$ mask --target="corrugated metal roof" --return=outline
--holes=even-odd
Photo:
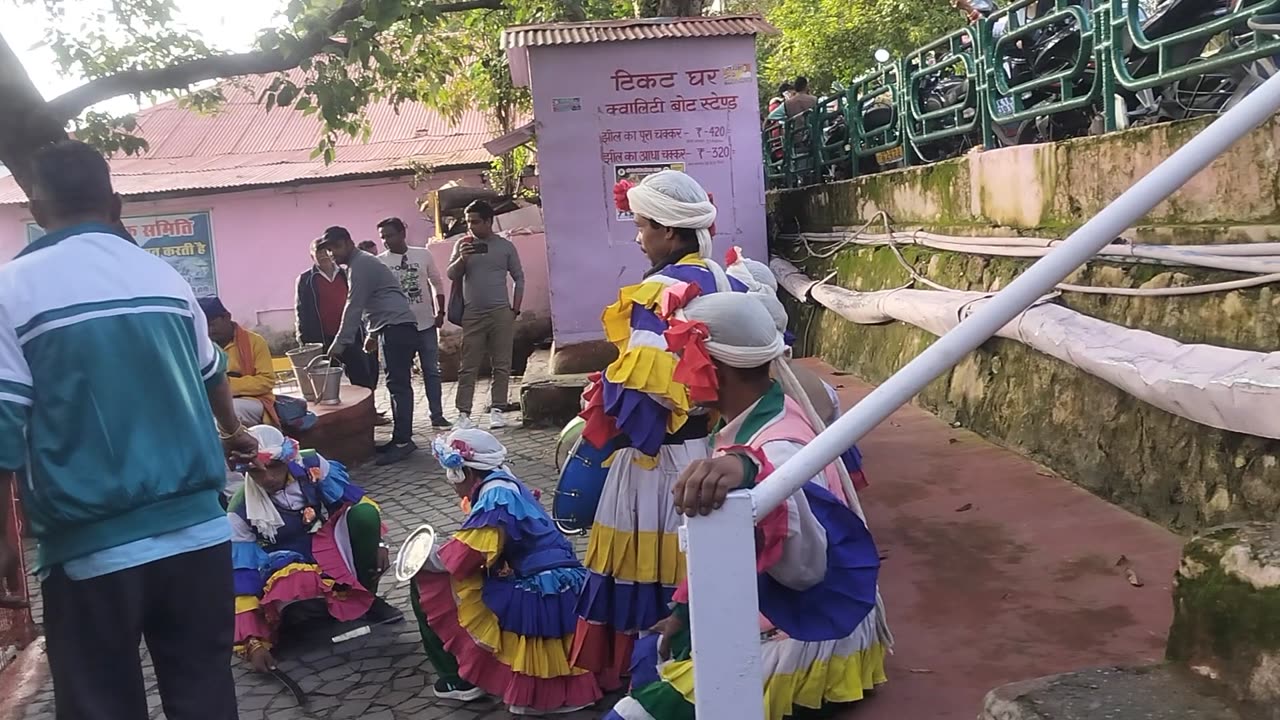
[[[502,38],[504,48],[594,43],[600,42],[656,39],[754,35],[758,34],[773,35],[779,31],[758,15],[667,18],[648,18],[570,23],[553,23],[513,27],[504,30]]]
[[[202,115],[169,101],[138,113],[138,134],[147,140],[150,149],[142,156],[111,158],[114,188],[125,196],[166,192],[253,187],[380,174],[419,167],[447,167],[485,165],[493,158],[482,146],[492,138],[484,113],[469,110],[455,124],[418,103],[403,103],[398,110],[389,102],[376,102],[365,110],[372,129],[368,143],[344,137],[339,140],[335,161],[328,165],[309,156],[320,138],[320,122],[317,117],[278,108],[268,112],[256,101],[275,76],[253,76],[223,83],[225,101],[214,114]],[[18,204],[27,200],[11,177],[0,177],[0,204]]]

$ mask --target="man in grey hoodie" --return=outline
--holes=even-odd
[[[366,351],[372,351],[375,341],[381,343],[381,354],[386,368],[387,386],[392,402],[393,432],[391,441],[380,447],[376,465],[389,465],[404,459],[417,449],[412,437],[414,398],[411,377],[412,364],[419,345],[417,321],[399,281],[388,267],[374,256],[356,247],[348,230],[336,225],[325,230],[319,245],[330,252],[336,262],[347,267],[348,295],[338,333],[329,350],[330,357],[340,357],[358,338],[362,324],[366,326],[370,336]]]

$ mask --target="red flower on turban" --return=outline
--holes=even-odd
[[[627,197],[627,191],[636,184],[624,179],[617,182],[613,189],[615,205],[618,210],[624,212],[630,212],[629,201]]]

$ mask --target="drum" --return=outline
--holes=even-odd
[[[564,427],[559,435],[555,453],[555,467],[558,473],[562,471],[570,453],[585,427],[585,420],[580,417],[576,417]]]
[[[566,425],[562,432],[557,448],[557,465],[560,470],[560,477],[552,503],[552,518],[559,530],[566,535],[579,535],[588,531],[593,523],[608,472],[604,464],[613,453],[622,446],[616,439],[599,450],[581,438],[581,434],[585,423],[580,417]]]

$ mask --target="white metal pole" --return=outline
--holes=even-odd
[[[1013,282],[883,384],[779,468],[769,480],[748,492],[732,492],[721,510],[709,516],[690,518],[686,524],[692,641],[695,649],[695,704],[699,717],[763,720],[762,679],[757,625],[758,601],[752,549],[755,543],[751,519],[763,516],[935,378],[945,372],[1167,197],[1244,135],[1280,109],[1280,76],[1275,76],[1190,141]]]
[[[754,560],[755,537],[751,497],[745,491],[730,494],[722,508],[708,516],[690,517],[685,525],[691,635],[695,692],[695,711],[698,718],[734,720],[764,720],[763,687],[758,609],[757,577]]]
[[[975,312],[897,372],[778,469],[768,481],[751,490],[758,518],[764,515],[801,487],[804,483],[931,382],[996,333],[1001,328],[1164,200],[1234,144],[1280,109],[1280,74],[1269,80],[1193,138],[996,295],[979,306]]]

